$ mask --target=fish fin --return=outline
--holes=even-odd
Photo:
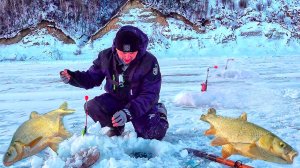
[[[216,129],[212,126],[211,125],[210,129],[206,130],[204,134],[204,135],[208,136],[206,135],[215,135],[216,133]]]
[[[250,145],[249,146],[248,153],[254,156],[260,156],[261,154],[260,148],[254,143]]]
[[[213,108],[209,108],[207,114],[216,115],[216,110]]]
[[[25,146],[29,146],[31,148],[35,146],[43,137],[41,136],[37,138],[32,141],[28,144]]]
[[[59,131],[59,135],[64,138],[68,138],[72,136],[72,134],[68,131],[62,126],[63,127],[60,127]]]
[[[67,138],[71,137],[71,133],[68,132],[65,128],[62,121],[61,117],[58,117],[57,120],[58,131],[58,135],[62,137],[63,138]]]
[[[211,141],[211,146],[220,146],[225,145],[229,143],[227,140],[227,139],[221,137],[217,137]]]
[[[223,158],[227,158],[231,156],[232,154],[236,153],[236,152],[232,145],[230,144],[225,145],[221,146],[223,147],[222,150],[222,156]]]
[[[48,141],[49,145],[49,146],[53,151],[57,153],[59,142],[60,144],[63,140],[63,138],[59,137],[56,137],[52,138]]]
[[[32,111],[30,115],[30,119],[36,118],[40,116],[36,111]]]
[[[247,121],[247,113],[243,112],[240,117],[240,119],[244,120],[242,121]]]
[[[58,148],[58,144],[49,144],[49,146],[53,151],[57,153]]]
[[[227,139],[220,137],[216,137],[216,138],[212,140],[211,145],[214,146],[220,146],[225,145],[229,143],[227,140]]]

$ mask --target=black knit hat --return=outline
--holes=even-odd
[[[139,43],[139,39],[137,35],[134,33],[130,31],[118,31],[115,38],[115,45],[118,50],[125,52],[131,52],[138,51],[139,47],[138,48]]]

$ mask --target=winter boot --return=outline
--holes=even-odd
[[[164,104],[162,103],[158,103],[157,105],[158,111],[160,114],[160,118],[166,120],[168,123],[167,118],[167,110]]]
[[[118,136],[122,135],[122,134],[124,131],[124,126],[119,126],[121,127],[110,127],[110,128],[106,133],[107,136],[110,137],[114,136]]]

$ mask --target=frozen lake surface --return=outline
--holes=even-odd
[[[188,165],[197,167],[223,167],[217,163],[187,156],[180,150],[186,147],[195,148],[221,156],[221,148],[210,146],[211,137],[204,136],[203,132],[209,128],[208,124],[199,120],[200,116],[205,113],[209,107],[214,107],[219,115],[238,117],[245,111],[248,115],[248,121],[261,126],[277,135],[299,152],[300,148],[300,73],[299,69],[300,63],[300,57],[236,57],[234,61],[229,62],[228,69],[224,69],[227,58],[223,57],[183,58],[163,58],[159,59],[163,80],[160,101],[165,103],[168,110],[168,118],[170,127],[163,141],[136,139],[131,123],[127,123],[125,131],[128,131],[128,136],[123,138],[107,138],[96,124],[90,119],[87,121],[91,133],[90,137],[81,138],[80,134],[85,122],[85,116],[83,108],[84,96],[87,95],[91,98],[104,92],[102,87],[86,90],[66,85],[60,81],[59,72],[65,68],[72,70],[87,70],[91,64],[93,60],[77,61],[23,62],[6,62],[0,63],[0,157],[1,161],[14,133],[21,124],[28,119],[31,112],[36,111],[42,114],[58,108],[64,101],[68,102],[70,108],[75,109],[75,113],[64,118],[65,127],[75,135],[61,144],[60,148],[65,149],[68,145],[70,150],[60,150],[58,157],[49,148],[35,156],[23,160],[11,167],[59,167],[56,163],[63,163],[64,159],[81,148],[96,145],[101,152],[100,161],[93,167],[187,167]],[[296,157],[292,165],[285,165],[250,159],[236,155],[228,158],[234,160],[240,160],[244,163],[256,167],[300,167],[300,156]],[[129,151],[140,151],[151,152],[155,156],[148,160],[144,158],[134,158],[129,156]],[[210,69],[207,92],[201,92],[201,83],[205,81],[207,68],[218,64],[219,69]],[[0,167],[3,167],[2,161]]]

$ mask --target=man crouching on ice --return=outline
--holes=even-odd
[[[161,140],[165,135],[169,125],[167,119],[167,112],[165,107],[162,103],[158,103],[161,86],[161,76],[159,66],[156,57],[146,51],[148,43],[148,39],[147,35],[137,28],[132,26],[123,26],[117,33],[111,48],[106,49],[100,52],[97,59],[93,61],[93,65],[86,71],[77,71],[73,72],[67,69],[60,72],[63,82],[68,83],[74,86],[83,88],[90,89],[96,86],[100,86],[105,77],[106,81],[105,88],[106,93],[102,94],[87,102],[87,108],[88,114],[95,122],[99,121],[102,127],[108,126],[110,129],[106,134],[109,136],[120,136],[124,131],[125,123],[131,121],[138,136],[147,139],[156,139]]]

